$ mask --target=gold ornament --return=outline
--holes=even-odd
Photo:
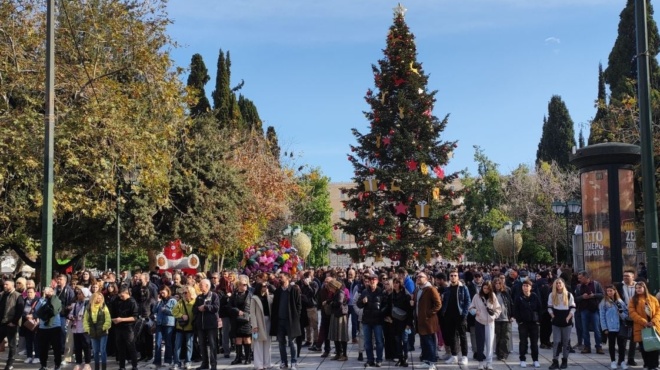
[[[415,206],[416,210],[416,217],[419,218],[424,218],[429,217],[429,207],[426,201],[419,201],[417,205]]]
[[[399,118],[402,119],[405,117],[404,114],[404,109],[403,107],[399,107]]]
[[[413,63],[411,60],[410,65],[410,70],[414,73],[418,75],[419,75],[418,69],[414,68]]]
[[[401,191],[401,190],[400,186],[395,183],[395,181],[392,181],[391,185],[390,190],[394,192],[395,191]]]
[[[365,191],[370,192],[376,191],[377,189],[377,181],[375,177],[376,176],[368,176],[363,183],[365,188]]]
[[[381,104],[385,104],[386,97],[388,93],[385,91],[383,92],[381,92],[381,99],[380,97]]]
[[[439,200],[440,198],[440,189],[436,187],[434,188],[433,189],[433,199],[435,200]]]
[[[373,201],[371,201],[369,207],[369,211],[368,218],[372,218],[375,211],[375,206]]]
[[[376,144],[377,148],[380,148],[381,146],[381,134],[377,134],[376,139]]]
[[[420,169],[422,174],[424,175],[428,175],[428,166],[424,163],[422,162],[420,165]]]

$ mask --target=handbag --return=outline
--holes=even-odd
[[[30,331],[34,331],[38,328],[39,324],[38,320],[37,320],[33,319],[24,319],[22,324],[26,329]],[[34,299],[36,300],[32,303],[31,308],[28,314],[34,316],[34,311],[35,307],[38,302],[38,300]]]
[[[407,316],[407,312],[404,309],[397,307],[394,306],[392,309],[392,317],[397,320],[402,321],[406,320],[408,315]]]
[[[617,336],[621,338],[630,339],[632,336],[632,325],[626,320],[620,319],[620,327]]]
[[[641,333],[643,346],[645,352],[657,351],[660,350],[660,337],[654,327],[647,327],[642,329]]]
[[[184,308],[185,315],[188,317],[188,319],[183,320],[185,319],[179,318],[178,317],[177,322],[182,328],[188,325],[189,321],[189,316],[187,309],[187,307],[185,301],[181,301]]]
[[[243,315],[239,316],[237,316],[235,320],[239,323],[244,324],[244,323],[248,323],[250,320],[250,318],[249,313],[245,312],[243,312]]]

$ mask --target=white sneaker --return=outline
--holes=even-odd
[[[458,358],[455,356],[450,356],[449,358],[445,360],[445,363],[448,364],[454,364],[458,363]]]
[[[428,366],[428,370],[436,370],[435,364],[431,363],[429,363]]]
[[[525,361],[521,361],[520,363],[520,367],[522,368],[526,368],[527,367],[527,363]]]
[[[461,366],[467,366],[468,364],[468,360],[467,356],[462,356],[459,362]]]
[[[27,363],[32,363],[33,359],[32,357],[27,357],[29,358],[26,358],[24,362]]]
[[[18,352],[18,355],[22,355],[20,356],[26,355],[27,351],[26,353],[26,350],[21,350],[23,351]]]
[[[478,370],[484,370],[484,367],[483,362],[479,362],[477,369]]]
[[[290,367],[290,370],[297,370],[297,363],[292,363]]]
[[[534,368],[540,368],[540,364],[539,361],[534,361]]]
[[[612,361],[610,367],[610,368],[615,370],[615,368],[616,370],[618,366],[616,361]]]
[[[626,370],[628,369],[628,365],[624,360],[620,365],[621,369]]]
[[[185,368],[186,370],[190,370],[192,367],[192,366],[191,362],[186,362],[185,364]]]
[[[487,363],[485,368],[488,370],[494,370],[492,364],[493,363]]]

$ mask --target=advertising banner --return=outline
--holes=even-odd
[[[581,187],[582,199],[584,256],[585,268],[591,275],[592,279],[599,281],[603,286],[611,284],[611,259],[610,220],[608,192],[608,174],[606,169],[581,173]]]
[[[621,231],[622,260],[623,270],[631,270],[635,271],[637,254],[636,245],[635,213],[634,200],[634,194],[633,171],[629,169],[618,169],[619,185],[619,199],[620,209]]]

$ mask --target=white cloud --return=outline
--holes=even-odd
[[[545,39],[545,43],[548,44],[560,44],[561,42],[559,38],[553,37],[549,37]]]

